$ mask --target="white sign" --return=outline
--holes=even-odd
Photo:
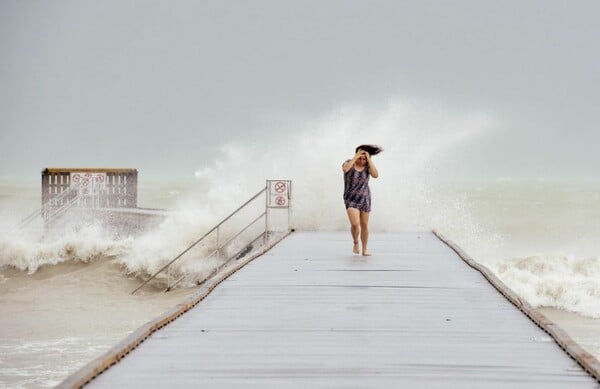
[[[268,203],[267,201],[269,207],[289,207],[290,180],[269,180],[268,183]]]
[[[106,173],[97,173],[75,172],[71,172],[70,175],[70,187],[78,189],[78,195],[90,195],[97,194],[105,188],[106,182]]]

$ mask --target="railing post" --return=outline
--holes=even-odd
[[[216,248],[217,252],[216,254],[217,256],[217,260],[220,260],[221,254],[220,239],[220,226],[217,226],[216,233]]]
[[[171,285],[171,269],[170,265],[167,269],[167,287],[169,288]]]
[[[269,228],[269,195],[270,185],[269,180],[266,181],[265,190],[265,230],[263,238],[263,244],[267,244],[268,240]]]
[[[290,228],[292,201],[292,182],[290,179],[289,183],[288,192],[288,212],[287,225],[287,229],[289,232]]]

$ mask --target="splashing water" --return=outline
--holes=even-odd
[[[371,181],[373,196],[373,212],[370,225],[373,231],[392,231],[428,229],[434,226],[460,231],[462,236],[475,236],[482,240],[483,233],[469,216],[459,199],[439,197],[430,187],[436,176],[436,169],[448,159],[453,157],[452,152],[456,147],[472,141],[490,131],[495,121],[483,113],[457,114],[439,107],[392,100],[383,110],[357,105],[346,105],[319,119],[293,123],[284,133],[293,135],[274,137],[264,143],[238,141],[224,145],[220,157],[196,171],[194,188],[180,198],[171,216],[156,228],[136,238],[115,239],[99,226],[87,226],[56,240],[32,241],[30,237],[3,237],[0,241],[2,264],[33,272],[41,265],[73,260],[86,262],[102,256],[116,257],[128,274],[151,274],[261,187],[266,178],[288,178],[293,180],[293,226],[305,230],[345,230],[347,222],[342,200],[343,183],[341,171],[342,162],[352,156],[355,146],[362,143],[382,144],[387,151],[373,158],[381,173],[381,178]]]
[[[346,230],[348,225],[342,199],[343,183],[341,167],[343,161],[351,157],[358,143],[382,144],[386,151],[373,158],[381,174],[380,178],[371,180],[373,204],[370,226],[372,231],[426,230],[435,227],[456,242],[477,260],[487,265],[512,288],[535,306],[551,306],[593,317],[600,317],[598,275],[598,225],[594,222],[600,217],[599,190],[569,192],[574,198],[569,202],[556,200],[567,198],[565,190],[545,187],[536,192],[508,186],[491,187],[482,191],[477,188],[451,188],[439,184],[444,165],[456,158],[456,150],[475,143],[499,127],[494,118],[483,113],[458,113],[438,106],[394,101],[380,109],[358,105],[346,105],[318,119],[291,122],[283,132],[286,136],[274,136],[263,142],[242,139],[224,145],[219,157],[198,168],[193,184],[160,186],[160,199],[177,200],[171,215],[159,225],[138,236],[119,236],[99,224],[91,223],[45,235],[35,231],[8,232],[18,220],[13,205],[0,202],[0,266],[37,274],[33,277],[6,272],[0,275],[0,285],[10,294],[29,283],[29,306],[35,306],[38,287],[44,287],[44,294],[51,297],[37,310],[40,318],[64,308],[64,296],[72,296],[74,311],[60,315],[64,322],[55,331],[69,323],[86,328],[90,327],[77,303],[85,308],[98,301],[104,302],[104,310],[114,317],[113,327],[125,323],[133,309],[147,308],[149,313],[140,312],[137,321],[121,332],[111,329],[117,338],[173,303],[176,297],[128,294],[139,281],[124,279],[123,274],[147,277],[202,235],[261,188],[267,178],[293,179],[293,227],[304,230]],[[206,274],[217,265],[215,259],[206,260],[207,247],[200,247],[191,260],[180,261],[174,270],[178,273]],[[23,323],[40,323],[42,336],[61,339],[63,332],[50,335],[42,320],[31,320],[31,312],[19,316]],[[564,210],[582,199],[585,205],[576,209],[575,215],[591,215],[587,218],[575,217]],[[68,263],[94,263],[75,270]],[[8,307],[4,310],[20,313],[20,307]],[[57,271],[48,273],[42,267],[56,267]],[[122,300],[117,314],[110,310]],[[26,326],[12,324],[16,333]],[[34,283],[36,277],[48,281],[38,285]],[[543,204],[546,199],[556,199],[551,205]],[[539,252],[568,254],[564,255],[538,254]],[[99,328],[96,333],[105,333],[107,328]],[[165,207],[160,201],[152,206]],[[15,346],[7,341],[8,350]]]
[[[498,276],[517,293],[524,298],[534,307],[553,307],[595,318],[600,318],[600,258],[577,259],[571,256],[560,256],[538,255],[504,260],[493,263],[491,267]]]
[[[440,220],[438,211],[446,204],[436,204],[431,197],[429,184],[435,180],[436,168],[451,156],[453,149],[490,131],[493,121],[489,116],[480,113],[459,115],[401,102],[391,102],[384,110],[378,110],[357,106],[346,106],[319,120],[305,123],[288,136],[275,138],[266,145],[232,143],[223,147],[222,156],[211,164],[198,170],[196,176],[201,186],[210,189],[201,196],[204,203],[225,206],[241,201],[238,195],[247,196],[249,188],[254,188],[267,177],[292,179],[294,184],[294,223],[297,228],[305,230],[334,230],[345,229],[347,223],[342,201],[343,183],[341,164],[353,155],[355,146],[362,143],[382,144],[386,151],[373,159],[382,175],[378,180],[372,179],[373,205],[371,228],[376,231],[393,231],[429,228]]]

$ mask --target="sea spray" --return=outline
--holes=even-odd
[[[439,177],[438,168],[456,157],[455,150],[476,140],[493,130],[496,124],[489,115],[475,112],[454,112],[436,105],[392,101],[382,108],[365,107],[358,104],[347,104],[320,118],[294,121],[281,133],[290,134],[282,136],[275,133],[266,140],[228,142],[222,146],[220,156],[212,161],[208,161],[196,171],[194,187],[182,196],[169,217],[157,227],[137,237],[110,238],[110,234],[87,228],[82,229],[67,243],[22,240],[20,249],[12,249],[13,243],[4,242],[0,252],[4,262],[32,272],[40,264],[79,258],[84,261],[95,256],[86,250],[75,250],[76,255],[67,255],[71,248],[96,247],[97,253],[116,257],[126,272],[144,278],[158,270],[261,188],[267,178],[292,179],[292,227],[304,230],[344,230],[348,226],[342,199],[343,184],[341,166],[344,161],[352,156],[355,147],[362,143],[381,144],[386,151],[373,158],[381,173],[381,178],[371,180],[373,207],[370,226],[372,231],[427,230],[435,226],[452,235],[471,238],[478,243],[492,241],[470,215],[460,196],[448,196],[435,191],[434,183]],[[215,266],[214,259],[201,261],[215,246],[209,239],[204,246],[200,245],[171,269],[179,275],[189,271],[206,272]]]
[[[577,259],[571,256],[534,255],[497,261],[488,265],[498,276],[505,283],[518,294],[523,297],[534,307],[552,307],[565,310],[594,318],[600,318],[600,258]]]
[[[598,257],[600,250],[600,225],[597,221],[600,216],[600,185],[592,183],[552,183],[540,181],[517,182],[503,179],[494,182],[471,185],[450,185],[437,191],[451,194],[448,198],[458,198],[460,193],[464,194],[457,204],[457,208],[466,207],[468,212],[454,212],[473,219],[475,230],[471,235],[466,228],[468,223],[446,235],[460,245],[472,258],[488,267],[513,290],[535,307],[551,307],[593,318],[600,318],[600,261]],[[493,231],[491,235],[480,231]],[[493,242],[484,238],[494,237]],[[452,207],[441,207],[445,211]]]
[[[0,268],[10,266],[31,274],[37,271],[41,266],[52,265],[68,262],[78,262],[87,263],[102,258],[118,257],[128,251],[132,242],[132,238],[116,239],[99,224],[90,224],[75,229],[67,228],[44,235],[29,231],[19,231],[4,235],[0,237]]]
[[[387,151],[373,159],[382,173],[381,179],[371,181],[374,199],[374,209],[371,227],[373,231],[395,231],[425,229],[442,225],[469,232],[462,235],[477,235],[483,240],[483,233],[469,216],[466,208],[457,204],[461,200],[436,196],[431,186],[437,169],[448,158],[452,158],[452,150],[490,131],[493,121],[490,117],[478,113],[461,115],[440,111],[439,107],[432,108],[395,101],[382,109],[370,109],[357,105],[344,106],[321,118],[293,123],[284,132],[292,136],[273,136],[266,142],[246,141],[231,142],[222,146],[220,156],[196,170],[196,191],[192,188],[179,200],[172,215],[156,229],[136,239],[130,252],[118,259],[128,272],[136,274],[151,274],[159,269],[202,234],[264,186],[265,180],[269,178],[291,179],[293,183],[292,198],[292,227],[303,230],[340,230],[348,227],[341,197],[343,189],[341,163],[351,156],[356,145],[362,142],[382,144]],[[176,263],[172,270],[178,274],[190,272],[192,267],[205,269],[215,266],[213,257],[208,261],[197,260],[209,253],[210,241],[203,252],[201,247]]]
[[[141,235],[133,241],[129,251],[118,258],[119,262],[129,274],[133,274],[144,278],[155,273],[201,237],[206,231],[210,230],[218,216],[203,207],[188,203],[185,207],[181,205],[157,227]],[[184,257],[173,264],[170,270],[172,275],[177,276],[188,273],[191,271],[201,277],[204,273],[208,274],[217,264],[217,258],[204,259],[215,246],[215,240],[211,237],[196,247]],[[166,277],[163,273],[159,279]]]
[[[196,195],[201,201],[217,208],[239,203],[266,178],[288,178],[293,180],[293,199],[294,227],[304,230],[338,230],[348,228],[342,199],[343,185],[341,164],[354,154],[354,148],[361,143],[381,144],[386,151],[372,159],[381,173],[380,179],[372,179],[373,207],[371,226],[372,231],[398,231],[431,228],[434,222],[439,222],[439,205],[433,202],[431,185],[437,178],[437,169],[454,156],[453,150],[474,140],[493,129],[494,121],[489,116],[479,113],[455,113],[424,105],[394,101],[382,109],[367,108],[359,105],[347,105],[319,119],[294,124],[292,135],[280,136],[275,135],[267,142],[234,142],[223,146],[221,156],[195,173],[200,185],[211,190]],[[289,127],[284,133],[290,134]]]

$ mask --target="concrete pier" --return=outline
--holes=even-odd
[[[508,388],[598,388],[598,382],[560,348],[556,342],[503,296],[477,271],[467,265],[458,255],[431,233],[372,234],[370,242],[372,257],[353,256],[348,233],[297,232],[223,281],[197,305],[165,327],[155,332],[119,362],[88,383],[90,387],[113,387],[292,388]],[[64,382],[67,387],[79,382],[94,366]]]

